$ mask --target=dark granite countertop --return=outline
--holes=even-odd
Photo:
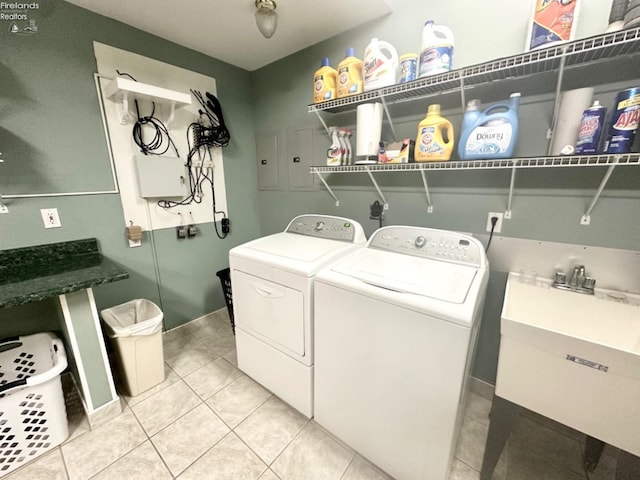
[[[104,257],[99,253],[96,239],[84,239],[75,241],[49,244],[0,251],[0,308],[15,306],[77,291],[83,289],[128,278],[128,272],[116,263]]]

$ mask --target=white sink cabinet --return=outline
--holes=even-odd
[[[551,288],[551,280],[537,278],[533,281],[523,281],[518,274],[510,273],[502,311],[500,349],[495,394],[489,434],[481,478],[489,478],[519,411],[523,407],[584,433],[588,436],[587,451],[596,443],[607,443],[622,450],[616,479],[636,478],[640,471],[640,359],[640,296],[632,294],[600,289],[589,295]],[[627,471],[635,472],[636,477],[627,477]]]

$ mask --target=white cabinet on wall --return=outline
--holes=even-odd
[[[519,91],[526,95],[555,94],[554,111],[550,124],[550,136],[557,121],[560,94],[564,90],[624,81],[631,82],[630,86],[640,86],[640,27],[596,36],[552,47],[503,58],[402,84],[398,84],[347,97],[309,105],[308,112],[317,114],[323,125],[327,125],[322,113],[354,112],[359,104],[370,102],[382,102],[390,130],[395,134],[392,118],[424,113],[424,102],[418,101],[428,99],[453,107],[458,105],[463,114],[467,98],[482,98],[491,101],[503,98],[510,92]],[[589,167],[596,171],[606,166],[605,173],[589,207],[580,217],[581,224],[589,224],[591,213],[616,166],[640,166],[640,154],[574,156],[552,157],[544,150],[528,157],[503,160],[485,160],[338,166],[312,166],[308,171],[318,177],[338,204],[339,200],[327,182],[327,175],[358,172],[367,174],[384,202],[384,197],[373,173],[394,172],[420,172],[423,181],[428,212],[433,210],[426,173],[434,170],[445,171],[483,169],[509,169],[511,173],[508,203],[504,218],[510,218],[517,170],[537,168]]]

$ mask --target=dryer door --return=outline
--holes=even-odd
[[[305,356],[304,335],[304,296],[303,292],[240,271],[236,271],[233,286],[233,300],[236,326],[254,335],[282,351],[299,356]]]

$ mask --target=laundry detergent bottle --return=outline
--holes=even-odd
[[[330,66],[329,58],[322,58],[321,68],[316,71],[314,75],[314,103],[317,103],[335,99],[337,94],[337,71]]]
[[[461,128],[461,136],[463,136],[465,132],[470,131],[477,122],[481,114],[480,110],[481,104],[480,100],[476,99],[471,99],[467,104],[462,123]],[[461,159],[464,159],[464,144],[461,140],[458,144],[458,154]]]
[[[355,57],[355,50],[352,48],[348,48],[345,57],[338,65],[337,70],[338,74],[337,97],[340,98],[356,94],[362,93],[364,88],[364,83],[363,70],[364,66],[363,61]]]
[[[453,65],[454,38],[453,33],[448,27],[441,25],[436,25],[433,20],[428,20],[423,27],[421,50],[418,63],[418,78],[420,78],[435,74],[443,73],[451,70]]]
[[[395,84],[396,82],[398,63],[398,56],[396,50],[390,43],[373,38],[366,48],[364,58],[364,91],[368,91],[379,88]]]
[[[469,119],[466,111],[460,138],[459,153],[462,160],[481,159],[490,159],[511,158],[517,141],[518,133],[518,112],[521,93],[512,93],[508,102],[499,102],[491,104],[478,113],[471,111]]]
[[[451,122],[440,115],[440,104],[432,104],[428,108],[426,117],[419,123],[418,132],[415,144],[414,155],[415,162],[436,161],[446,161],[450,159],[454,146],[454,130]]]

